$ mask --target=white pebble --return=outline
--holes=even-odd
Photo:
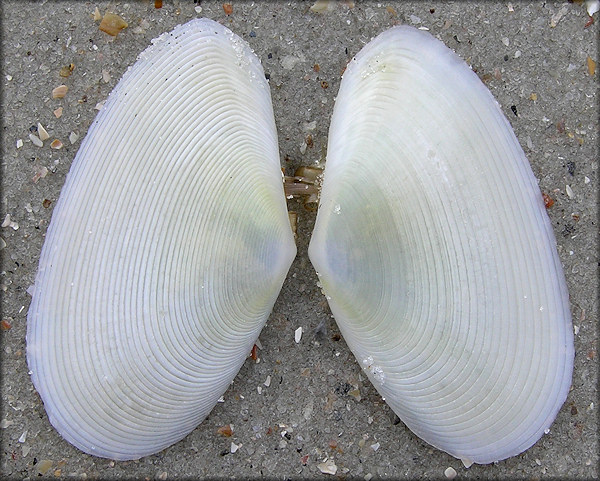
[[[77,141],[79,137],[75,132],[71,132],[69,136],[69,140],[71,144],[73,144]]]
[[[271,377],[272,376],[268,375],[264,383],[264,386],[269,387],[271,383]]]
[[[373,451],[377,451],[380,447],[380,443],[378,442],[376,443],[375,443],[370,446],[373,450]]]
[[[22,147],[23,145],[23,141],[22,139],[18,139],[16,142],[16,148],[18,149]],[[589,182],[589,179],[588,180]]]
[[[27,436],[27,430],[25,430],[19,438],[18,441],[20,443],[25,443]]]
[[[503,37],[502,39],[502,43],[506,46],[508,47],[510,43],[510,41],[508,37]]]
[[[302,338],[303,329],[304,328],[300,327],[295,330],[295,337],[294,335],[295,341],[296,343],[300,343],[301,338]]]
[[[444,475],[449,479],[454,479],[457,475],[457,474],[456,470],[452,467],[448,467],[444,472]]]

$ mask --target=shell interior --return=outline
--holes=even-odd
[[[568,295],[552,229],[536,180],[511,127],[487,88],[461,59],[431,35],[407,26],[389,29],[365,46],[345,69],[330,128],[327,159],[318,215],[308,252],[340,330],[364,371],[387,403],[412,431],[429,443],[469,463],[489,463],[518,454],[534,444],[553,421],[570,388],[574,351]]]

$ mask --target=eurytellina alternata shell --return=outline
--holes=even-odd
[[[326,163],[319,210],[309,250],[333,314],[348,345],[380,394],[406,425],[421,438],[467,463],[492,463],[517,454],[532,446],[550,426],[570,390],[574,351],[568,295],[552,229],[533,172],[509,124],[494,98],[470,68],[456,55],[428,33],[404,26],[390,29],[371,41],[348,65],[343,76],[330,127]]]
[[[89,454],[116,459],[135,459],[161,450],[189,434],[208,414],[246,359],[274,304],[296,250],[287,215],[269,87],[259,61],[245,42],[217,22],[201,18],[182,25],[156,39],[118,83],[90,128],[74,160],[48,228],[28,316],[27,353],[32,379],[42,398],[50,421],[65,439]]]

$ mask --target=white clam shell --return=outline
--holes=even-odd
[[[308,251],[342,334],[372,383],[404,423],[425,441],[469,463],[489,463],[518,454],[534,444],[554,420],[569,391],[574,353],[568,295],[551,225],[536,181],[515,135],[492,95],[463,61],[430,34],[405,26],[390,29],[373,40],[349,63],[342,80],[331,123],[327,159],[318,215]]]
[[[243,364],[270,312],[296,251],[285,204],[276,133],[269,90],[261,64],[244,41],[216,22],[206,19],[190,21],[159,37],[140,56],[112,92],[81,145],[55,209],[44,243],[28,318],[27,355],[33,383],[43,399],[50,421],[65,439],[89,454],[116,459],[135,459],[161,450],[189,434],[208,414]]]

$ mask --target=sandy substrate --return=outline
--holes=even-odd
[[[124,2],[2,2],[2,195],[0,240],[2,260],[2,398],[0,470],[8,478],[64,477],[161,479],[226,477],[238,479],[264,477],[281,479],[323,477],[324,462],[337,466],[335,477],[352,479],[442,477],[450,466],[463,478],[597,478],[597,251],[598,119],[596,74],[598,22],[586,27],[588,19],[584,4],[551,2],[339,2],[320,14],[309,9],[313,2],[232,2],[229,16],[220,2],[195,2],[179,0],[165,1],[160,10],[149,0]],[[549,210],[571,298],[576,354],[572,390],[549,433],[525,453],[493,465],[463,467],[460,461],[426,444],[404,426],[368,382],[340,335],[306,253],[315,217],[298,199],[289,200],[289,209],[298,212],[298,252],[272,314],[261,335],[257,361],[248,359],[225,396],[205,421],[186,438],[158,454],[135,461],[115,462],[86,455],[62,439],[49,423],[41,401],[30,380],[25,357],[26,316],[45,231],[72,160],[100,104],[151,39],[192,18],[204,16],[220,22],[248,41],[262,62],[270,83],[283,168],[291,176],[298,166],[324,164],[329,123],[342,72],[347,62],[375,35],[396,24],[408,24],[426,28],[469,63],[500,103],[530,162],[541,189],[555,201]],[[116,13],[129,23],[115,38],[99,30],[93,15],[95,7]],[[51,136],[41,148],[33,144],[29,135],[40,122]],[[69,87],[64,99],[52,99],[52,90],[63,83]],[[232,437],[217,434],[218,427],[232,424]],[[301,326],[304,332],[298,344],[293,333]],[[63,142],[60,150],[49,147],[53,139]]]

